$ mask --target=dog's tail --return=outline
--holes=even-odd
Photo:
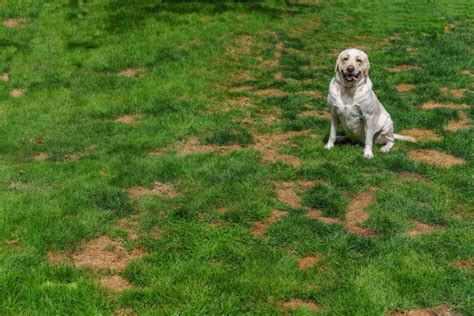
[[[410,136],[406,136],[397,134],[394,134],[394,138],[398,140],[406,141],[415,143],[417,142],[416,138]]]

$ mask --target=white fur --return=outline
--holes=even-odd
[[[369,159],[373,157],[372,147],[374,141],[379,144],[383,144],[380,150],[384,153],[389,152],[394,145],[394,138],[398,139],[412,141],[416,140],[411,137],[394,134],[393,129],[393,122],[389,114],[379,101],[372,88],[372,83],[368,75],[370,66],[367,55],[363,51],[352,48],[344,51],[340,53],[336,63],[335,72],[335,76],[331,81],[329,86],[328,103],[331,114],[331,127],[329,139],[325,147],[330,150],[333,147],[336,140],[336,131],[339,123],[349,139],[358,141],[364,144],[364,157]],[[355,68],[353,73],[348,72],[348,68]],[[358,75],[357,80],[352,74]]]

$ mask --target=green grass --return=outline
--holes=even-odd
[[[7,0],[0,2],[0,20],[23,18],[15,28],[0,26],[0,73],[9,72],[9,81],[0,81],[0,314],[111,314],[119,308],[131,309],[140,314],[283,314],[281,303],[294,298],[314,302],[323,307],[323,313],[337,315],[384,315],[396,309],[406,310],[448,304],[461,314],[472,315],[472,269],[456,269],[453,260],[473,258],[473,128],[448,133],[443,127],[459,115],[454,109],[421,110],[420,105],[428,101],[460,103],[472,106],[464,112],[472,118],[474,101],[472,76],[461,72],[473,69],[473,1],[313,1],[295,1],[288,7],[284,1],[167,1],[82,0],[57,1]],[[362,47],[369,55],[375,92],[392,116],[397,131],[414,128],[431,129],[443,138],[437,142],[398,143],[392,152],[384,156],[376,150],[374,160],[363,160],[361,146],[347,145],[328,151],[323,148],[329,132],[329,121],[298,115],[307,110],[326,111],[326,94],[337,52],[350,46]],[[47,251],[79,251],[83,242],[102,235],[127,236],[117,225],[117,220],[139,214],[138,240],[126,242],[126,247],[146,249],[148,255],[130,262],[122,275],[133,287],[116,294],[97,285],[99,275],[85,268],[48,263]],[[351,235],[340,225],[328,225],[305,216],[305,208],[319,208],[325,216],[343,218],[352,196],[376,186],[375,201],[366,209],[370,219],[364,224],[379,234],[375,239]],[[296,168],[281,162],[263,164],[260,152],[253,147],[256,134],[311,130],[291,140],[296,146],[281,144],[280,151],[300,158],[303,164]],[[318,185],[301,193],[302,209],[292,209],[277,200],[273,181],[315,180]],[[443,169],[412,161],[406,153],[413,149],[434,149],[466,160],[464,165]],[[180,155],[175,146],[192,135],[205,145],[238,145],[242,148],[229,154],[207,153]],[[151,187],[155,181],[172,184],[179,194],[173,199],[149,196],[130,200],[126,190],[135,186]],[[272,209],[285,209],[289,214],[269,228],[264,238],[251,235],[253,222],[267,219]],[[443,227],[443,231],[410,238],[404,235],[411,228],[410,219]],[[261,89],[281,89],[287,96],[260,98],[253,91],[231,92],[229,88],[246,85]],[[316,254],[324,256],[320,264],[306,270],[298,269],[298,258]],[[440,93],[442,87],[468,90],[460,100]],[[228,107],[228,100],[248,96],[250,107]],[[418,65],[419,69],[394,73],[386,70],[401,64]],[[427,180],[402,179],[396,175],[402,171],[420,174]],[[415,89],[402,95],[394,88],[401,83],[414,83]],[[140,115],[132,125],[114,121],[118,116]],[[236,41],[244,35],[251,37],[248,53]],[[136,77],[116,75],[127,68],[141,69]],[[260,58],[279,61],[275,68],[260,66]],[[21,98],[10,97],[11,89],[27,88]],[[264,118],[279,113],[281,119],[265,125]],[[322,94],[318,99],[300,93],[313,90]],[[47,153],[47,160],[38,161],[32,158],[38,153]],[[148,154],[158,148],[169,148],[159,156]],[[296,314],[317,313],[300,307]],[[275,80],[278,71],[289,81]],[[273,56],[281,43],[286,49]],[[250,117],[256,123],[244,123]]]

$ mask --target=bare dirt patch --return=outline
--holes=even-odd
[[[257,90],[254,94],[258,97],[283,97],[287,96],[287,93],[279,89],[273,88],[269,88],[271,89]]]
[[[113,121],[126,124],[130,124],[141,118],[141,116],[139,115],[125,115],[118,117]]]
[[[4,73],[0,76],[0,80],[3,81],[9,81],[9,73],[6,72]]]
[[[300,208],[301,206],[300,201],[301,203],[301,199],[298,195],[294,187],[295,185],[294,183],[290,182],[278,182],[274,184],[276,184],[277,190],[276,188],[277,197],[279,201],[288,205],[292,207],[293,208]]]
[[[48,154],[43,152],[38,152],[40,153],[35,153],[32,158],[33,160],[38,161],[44,161],[48,159],[49,157],[49,155]]]
[[[458,110],[464,110],[469,108],[469,106],[465,104],[445,103],[438,103],[433,101],[429,101],[421,105],[421,109],[429,110],[441,108],[451,109]]]
[[[449,155],[435,150],[425,149],[418,149],[414,150],[408,152],[408,156],[413,160],[427,164],[437,167],[444,168],[448,168],[454,166],[466,164],[464,159]]]
[[[142,73],[143,71],[142,69],[136,68],[128,68],[123,70],[117,75],[121,76],[126,77],[135,77]]]
[[[397,92],[401,93],[405,93],[410,91],[414,89],[415,87],[415,85],[406,83],[402,83],[396,86],[396,88]]]
[[[472,128],[471,121],[464,111],[460,111],[458,114],[459,118],[456,120],[452,120],[448,122],[444,129],[450,132],[454,132],[463,129],[467,129]]]
[[[400,72],[404,71],[417,70],[421,68],[419,66],[411,65],[402,64],[392,68],[389,68],[388,71],[393,72]]]
[[[308,256],[300,259],[298,263],[299,267],[300,270],[304,270],[308,268],[312,267],[318,264],[322,259],[323,258],[322,255],[316,255],[314,256]]]
[[[274,210],[270,213],[270,216],[267,220],[261,221],[254,223],[252,230],[252,234],[256,237],[260,237],[265,235],[267,230],[270,226],[276,222],[280,221],[282,217],[284,217],[288,213],[284,211]]]
[[[441,140],[441,137],[433,131],[432,130],[422,129],[411,129],[409,130],[404,130],[399,132],[399,134],[413,137],[418,141],[424,141],[428,142],[433,141],[437,141]]]
[[[134,187],[127,189],[130,198],[134,199],[139,198],[143,196],[161,196],[170,198],[174,198],[177,194],[175,190],[172,185],[164,183],[158,182],[154,182],[153,186],[152,188],[142,187]]]
[[[17,98],[23,96],[24,94],[27,90],[26,88],[17,88],[10,91],[10,96],[13,97]]]
[[[294,310],[299,308],[303,308],[316,312],[323,312],[327,310],[324,308],[312,301],[304,301],[300,299],[290,299],[289,301],[285,302],[281,302],[278,304],[281,309]]]
[[[424,234],[435,232],[441,230],[441,227],[437,226],[431,226],[420,222],[415,220],[411,220],[410,223],[414,226],[411,230],[406,233],[407,236],[412,237]]]
[[[337,218],[325,217],[323,216],[321,211],[316,209],[310,209],[306,214],[307,217],[318,220],[326,224],[342,224],[341,220],[340,220]]]
[[[389,315],[392,316],[461,316],[461,314],[456,312],[453,312],[451,306],[446,304],[447,305],[442,305],[437,307],[425,308],[416,309],[407,311],[401,311],[399,310],[390,312]]]
[[[257,60],[260,60],[259,68],[262,70],[273,69],[281,66],[278,60],[265,60],[261,58],[257,58]]]
[[[463,97],[464,95],[467,91],[467,89],[459,89],[453,88],[451,89],[447,87],[440,88],[440,90],[445,96],[451,96],[458,99]]]
[[[474,73],[473,73],[469,70],[462,70],[461,73],[466,75],[470,75],[468,76],[474,77]]]
[[[472,258],[468,258],[470,259],[460,260],[456,260],[452,262],[452,265],[456,268],[464,270],[467,270],[471,272],[474,272],[474,259]]]
[[[103,287],[117,292],[121,292],[129,289],[132,288],[131,284],[125,279],[122,277],[118,275],[114,275],[110,276],[106,276],[102,277],[99,281],[99,285]]]
[[[274,78],[275,80],[279,80],[280,81],[285,79],[283,74],[282,72],[278,72],[274,74]]]
[[[354,196],[348,208],[345,218],[343,226],[349,233],[362,236],[370,237],[377,236],[376,232],[372,231],[371,229],[359,227],[359,225],[363,223],[368,219],[368,215],[365,211],[365,208],[373,202],[374,198],[375,188],[371,187],[367,192],[360,193]]]
[[[82,250],[75,252],[72,257],[74,266],[90,268],[93,272],[99,272],[105,270],[111,270],[117,272],[123,271],[126,267],[129,261],[142,257],[146,254],[143,250],[135,249],[131,251],[128,251],[124,248],[122,239],[118,238],[113,240],[106,236],[102,236],[93,240],[82,243]]]

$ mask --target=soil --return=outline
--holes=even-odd
[[[138,115],[124,115],[119,117],[114,120],[116,122],[124,123],[125,124],[129,124],[134,122],[141,117]]]
[[[400,72],[404,71],[417,70],[421,68],[418,66],[402,64],[392,68],[388,69],[389,71],[394,72]]]
[[[440,230],[441,228],[438,226],[432,226],[419,222],[415,220],[411,220],[410,223],[415,227],[406,233],[407,236],[413,237],[424,234],[435,232]]]
[[[4,73],[0,76],[0,80],[3,81],[9,81],[9,73],[6,72]]]
[[[406,311],[394,311],[389,313],[390,316],[461,316],[461,314],[456,312],[451,311],[452,307],[449,305],[440,305],[442,306],[427,308],[423,308]]]
[[[352,234],[369,237],[377,236],[376,232],[375,232],[367,228],[358,227],[368,219],[368,214],[365,212],[365,208],[373,202],[374,198],[375,188],[371,187],[369,191],[357,194],[352,200],[348,208],[343,225],[348,232]]]
[[[282,90],[274,88],[269,88],[271,89],[257,90],[255,93],[256,96],[261,97],[283,97],[287,96],[287,93],[282,91]]]
[[[44,161],[48,159],[49,157],[49,155],[48,154],[43,152],[38,152],[40,153],[35,153],[33,157],[32,158],[33,160],[38,161]]]
[[[315,209],[311,209],[307,212],[306,216],[313,219],[316,219],[326,224],[342,224],[342,222],[337,218],[326,217],[322,216],[322,212],[319,210]]]
[[[137,68],[128,68],[124,70],[122,70],[119,74],[119,76],[128,77],[134,77],[142,73],[142,70]]]
[[[470,259],[462,260],[456,260],[452,262],[452,265],[456,268],[464,270],[467,270],[472,273],[473,271],[474,273],[474,259],[472,258],[468,258]]]
[[[274,210],[270,213],[270,217],[267,220],[261,221],[254,223],[252,230],[252,234],[256,237],[260,237],[265,235],[267,230],[270,226],[276,222],[278,222],[284,216],[288,213],[284,211]]]
[[[396,86],[396,88],[397,92],[401,93],[405,93],[410,91],[414,89],[415,87],[415,85],[411,84],[403,83]]]
[[[132,288],[132,287],[128,281],[122,277],[117,275],[114,275],[110,276],[106,276],[102,277],[99,281],[99,285],[103,287],[117,292],[121,292],[128,289]]]
[[[455,98],[458,99],[462,98],[467,91],[467,89],[459,89],[453,88],[451,89],[447,87],[440,88],[440,90],[445,96],[450,96]]]
[[[10,96],[17,98],[17,97],[21,97],[27,90],[26,88],[16,88],[18,89],[14,89],[10,91]]]
[[[456,120],[452,120],[448,122],[444,129],[447,131],[451,132],[455,132],[462,129],[467,129],[472,128],[471,121],[464,111],[460,111],[458,114],[459,118]]]
[[[317,255],[315,256],[308,256],[303,258],[299,260],[298,265],[299,263],[299,268],[300,270],[304,270],[308,268],[312,267],[318,264],[322,260],[322,256],[321,255]]]
[[[326,308],[324,308],[312,301],[304,301],[300,299],[290,299],[289,301],[285,302],[280,302],[279,305],[282,309],[294,310],[298,308],[302,307],[315,312],[324,312]]]
[[[290,182],[278,182],[280,183],[276,183],[277,189],[276,191],[278,200],[281,202],[286,204],[293,208],[299,208],[301,207],[300,203],[301,199],[296,192],[294,188],[293,189],[294,184]]]

